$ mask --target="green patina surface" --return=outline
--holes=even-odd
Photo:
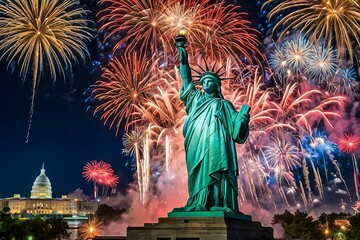
[[[223,214],[239,214],[238,203],[237,199],[238,191],[237,179],[238,175],[237,155],[235,145],[235,143],[244,143],[248,137],[249,131],[249,115],[250,107],[245,104],[239,112],[234,108],[232,103],[224,98],[221,92],[221,79],[219,75],[219,70],[214,72],[214,66],[210,69],[207,64],[203,73],[198,72],[199,81],[202,86],[202,90],[197,89],[192,77],[191,70],[188,60],[188,54],[185,48],[186,39],[183,35],[176,38],[179,60],[179,67],[180,73],[183,83],[180,92],[180,99],[184,102],[188,116],[184,124],[183,130],[187,169],[188,175],[188,183],[189,199],[184,207],[174,209],[173,212],[189,212],[189,214],[206,214],[205,211],[223,212]]]

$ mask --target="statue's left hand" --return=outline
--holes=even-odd
[[[248,129],[249,128],[250,116],[249,114],[241,114],[240,117],[241,125],[240,130],[242,133],[246,133],[246,132]]]

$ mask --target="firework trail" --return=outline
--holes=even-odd
[[[144,145],[143,163],[142,168],[143,169],[142,174],[142,179],[143,187],[142,191],[143,195],[141,201],[142,199],[142,204],[144,205],[149,201],[149,197],[150,181],[150,161],[151,157],[150,152],[151,132],[151,125],[149,125],[148,129],[146,132],[144,141],[143,145]]]
[[[350,202],[351,198],[350,192],[346,183],[345,179],[344,179],[339,165],[333,154],[338,151],[336,144],[328,140],[328,139],[325,133],[320,131],[315,130],[313,136],[304,136],[302,142],[304,150],[310,161],[313,162],[319,163],[319,159],[322,157],[325,174],[325,176],[328,183],[328,173],[327,160],[330,160],[334,167],[336,171],[339,178],[344,185],[348,194]]]
[[[265,147],[264,145],[264,153],[265,157],[269,163],[271,169],[274,173],[277,181],[279,193],[283,197],[286,202],[288,202],[286,196],[282,187],[282,180],[285,180],[288,186],[296,187],[294,177],[291,171],[294,167],[300,166],[301,154],[298,148],[287,139],[283,136],[273,137]]]
[[[353,175],[354,179],[354,184],[356,192],[357,200],[358,201],[360,201],[359,190],[359,172],[356,158],[355,153],[359,150],[360,146],[360,139],[357,135],[353,134],[346,134],[341,138],[339,140],[339,147],[340,151],[350,154],[351,154],[352,158],[352,162],[354,171]]]
[[[91,38],[90,29],[86,26],[88,21],[82,18],[88,12],[78,7],[78,2],[71,0],[60,1],[58,0],[27,0],[29,1],[16,0],[6,1],[0,0],[0,50],[4,51],[3,57],[7,55],[7,60],[9,64],[17,59],[20,64],[20,75],[24,82],[29,71],[32,71],[32,91],[30,113],[28,129],[26,140],[28,143],[34,109],[36,89],[42,76],[46,75],[44,66],[48,66],[51,77],[55,83],[58,71],[64,77],[65,70],[71,68],[73,62],[79,59],[85,59],[88,54],[86,43]]]
[[[143,148],[143,144],[144,136],[143,131],[142,131],[138,128],[136,128],[136,129],[124,134],[123,141],[124,148],[123,151],[126,155],[135,155],[136,163],[138,185],[140,200],[141,203],[143,194],[142,189],[143,189],[142,176],[141,155],[140,155]]]

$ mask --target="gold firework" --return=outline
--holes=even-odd
[[[9,64],[17,59],[17,61],[20,65],[20,76],[24,80],[29,70],[32,70],[32,95],[29,124],[30,130],[32,116],[34,107],[35,91],[41,76],[43,76],[45,63],[47,63],[49,68],[51,77],[55,82],[58,71],[64,76],[64,71],[71,66],[73,61],[77,61],[78,57],[83,58],[88,54],[85,41],[90,39],[90,28],[86,27],[87,21],[83,17],[87,11],[77,7],[78,2],[73,0],[10,0],[6,1],[0,0],[0,50],[3,50]],[[28,130],[27,141],[28,141],[29,132]]]
[[[101,234],[101,230],[100,227],[102,223],[100,222],[95,218],[94,219],[90,219],[86,222],[83,225],[80,229],[80,233],[82,238],[85,239],[92,239],[92,238]]]
[[[297,29],[306,34],[312,42],[318,42],[324,37],[330,45],[334,44],[337,49],[339,57],[344,57],[348,54],[351,60],[353,59],[353,49],[352,40],[356,41],[359,46],[360,40],[358,33],[360,32],[360,7],[357,1],[351,0],[285,0],[282,1],[270,11],[268,17],[271,18],[283,12],[290,12],[285,16],[275,25],[274,30],[275,30],[285,25],[286,27],[282,30],[281,37],[287,34],[292,29]],[[273,0],[269,0],[264,3],[265,6],[274,1]]]

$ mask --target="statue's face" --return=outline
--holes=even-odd
[[[217,92],[218,91],[218,87],[214,79],[210,78],[211,77],[207,77],[200,82],[202,82],[202,86],[205,92],[209,94],[212,94]]]

